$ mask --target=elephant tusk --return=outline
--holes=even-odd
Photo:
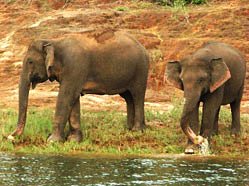
[[[187,127],[187,134],[192,142],[197,145],[199,145],[203,143],[204,142],[204,138],[202,136],[198,135],[198,136],[193,132],[191,128]]]

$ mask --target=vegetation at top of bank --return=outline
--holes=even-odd
[[[207,3],[207,0],[152,0],[155,2],[161,5],[166,6],[170,6],[177,7],[184,6],[188,4],[197,4],[195,5],[203,4]]]
[[[80,143],[69,142],[48,144],[46,140],[51,130],[53,111],[49,109],[41,109],[35,108],[29,109],[27,121],[27,125],[25,129],[24,134],[13,142],[8,141],[5,137],[15,129],[17,117],[17,112],[11,109],[0,110],[0,151],[11,152],[38,153],[56,154],[59,153],[65,154],[78,153],[94,153],[121,155],[152,155],[169,153],[170,154],[176,154],[183,153],[186,143],[186,137],[183,133],[179,125],[179,119],[181,114],[182,104],[178,101],[174,101],[174,108],[167,112],[162,112],[147,110],[146,117],[147,129],[143,132],[136,132],[128,131],[125,126],[126,122],[126,113],[115,111],[98,111],[98,112],[82,110],[81,117],[82,128],[84,135],[84,140]],[[229,129],[231,120],[230,110],[222,109],[221,113],[219,126],[220,130],[220,135],[213,138],[212,143],[212,153],[217,154],[244,155],[249,153],[249,121],[248,117],[242,115],[243,134],[241,138],[237,139],[231,137]]]
[[[154,3],[164,6],[170,6],[175,7],[184,6],[189,4],[193,4],[198,5],[207,3],[208,0],[143,0],[144,2],[148,1]],[[51,7],[51,2],[46,0],[42,0],[38,1],[39,6],[49,9],[50,5]],[[3,2],[6,4],[12,4],[18,2],[18,0],[4,0]],[[54,2],[55,3],[64,3],[64,7],[66,5],[69,5],[71,3],[75,3],[74,0],[70,0],[72,1]],[[29,0],[25,0],[21,3],[27,4],[31,4],[33,2]],[[120,11],[124,11],[127,9],[125,8],[121,8]],[[131,0],[134,2],[141,2],[138,0]]]

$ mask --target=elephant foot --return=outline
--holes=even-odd
[[[65,142],[65,137],[64,139],[61,135],[57,134],[52,134],[48,137],[47,142],[51,143],[58,142]]]
[[[231,136],[236,138],[237,137],[241,136],[239,135],[241,134],[239,129],[233,128],[231,130]]]
[[[72,133],[72,131],[68,134],[67,139],[69,141],[76,142],[80,143],[83,139],[83,135],[81,131],[79,130],[75,131],[73,131]]]
[[[15,131],[14,131],[9,135],[8,135],[7,139],[11,141],[14,141],[15,140],[15,136],[19,136],[22,135],[24,127],[22,126],[18,126]]]
[[[144,124],[142,125],[135,125],[131,128],[129,129],[132,131],[142,131],[142,132],[146,129],[146,125]]]
[[[218,131],[219,130],[214,130],[213,132],[212,130],[211,136],[217,136],[219,134]]]

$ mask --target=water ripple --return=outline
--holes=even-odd
[[[123,159],[99,158],[87,158],[55,156],[41,156],[21,155],[0,154],[0,185],[17,186],[21,185],[38,186],[64,186],[92,185],[96,186],[109,185],[192,185],[249,185],[249,161],[232,161],[224,160],[224,161],[212,159],[204,161],[200,161],[176,159],[136,159],[127,158]]]

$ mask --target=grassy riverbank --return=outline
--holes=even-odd
[[[82,110],[81,116],[82,128],[84,135],[84,141],[78,144],[70,142],[50,144],[46,143],[47,136],[51,133],[51,121],[53,117],[53,111],[48,109],[29,108],[28,117],[24,135],[13,142],[7,141],[6,136],[12,132],[16,126],[17,112],[12,109],[2,109],[0,112],[0,151],[11,152],[40,153],[54,154],[55,153],[69,154],[74,153],[98,153],[118,155],[144,155],[173,154],[177,154],[182,153],[186,144],[186,138],[179,126],[179,120],[181,113],[181,105],[178,101],[172,110],[160,113],[149,110],[146,111],[146,117],[147,129],[143,132],[133,132],[129,131],[125,128],[126,120],[126,113],[114,111],[105,111],[97,112]],[[244,155],[249,153],[249,118],[242,114],[242,124],[243,128],[242,137],[238,139],[234,139],[229,134],[230,120],[230,111],[224,107],[221,112],[219,125],[220,131],[220,135],[213,138],[212,143],[212,153],[219,155]]]

